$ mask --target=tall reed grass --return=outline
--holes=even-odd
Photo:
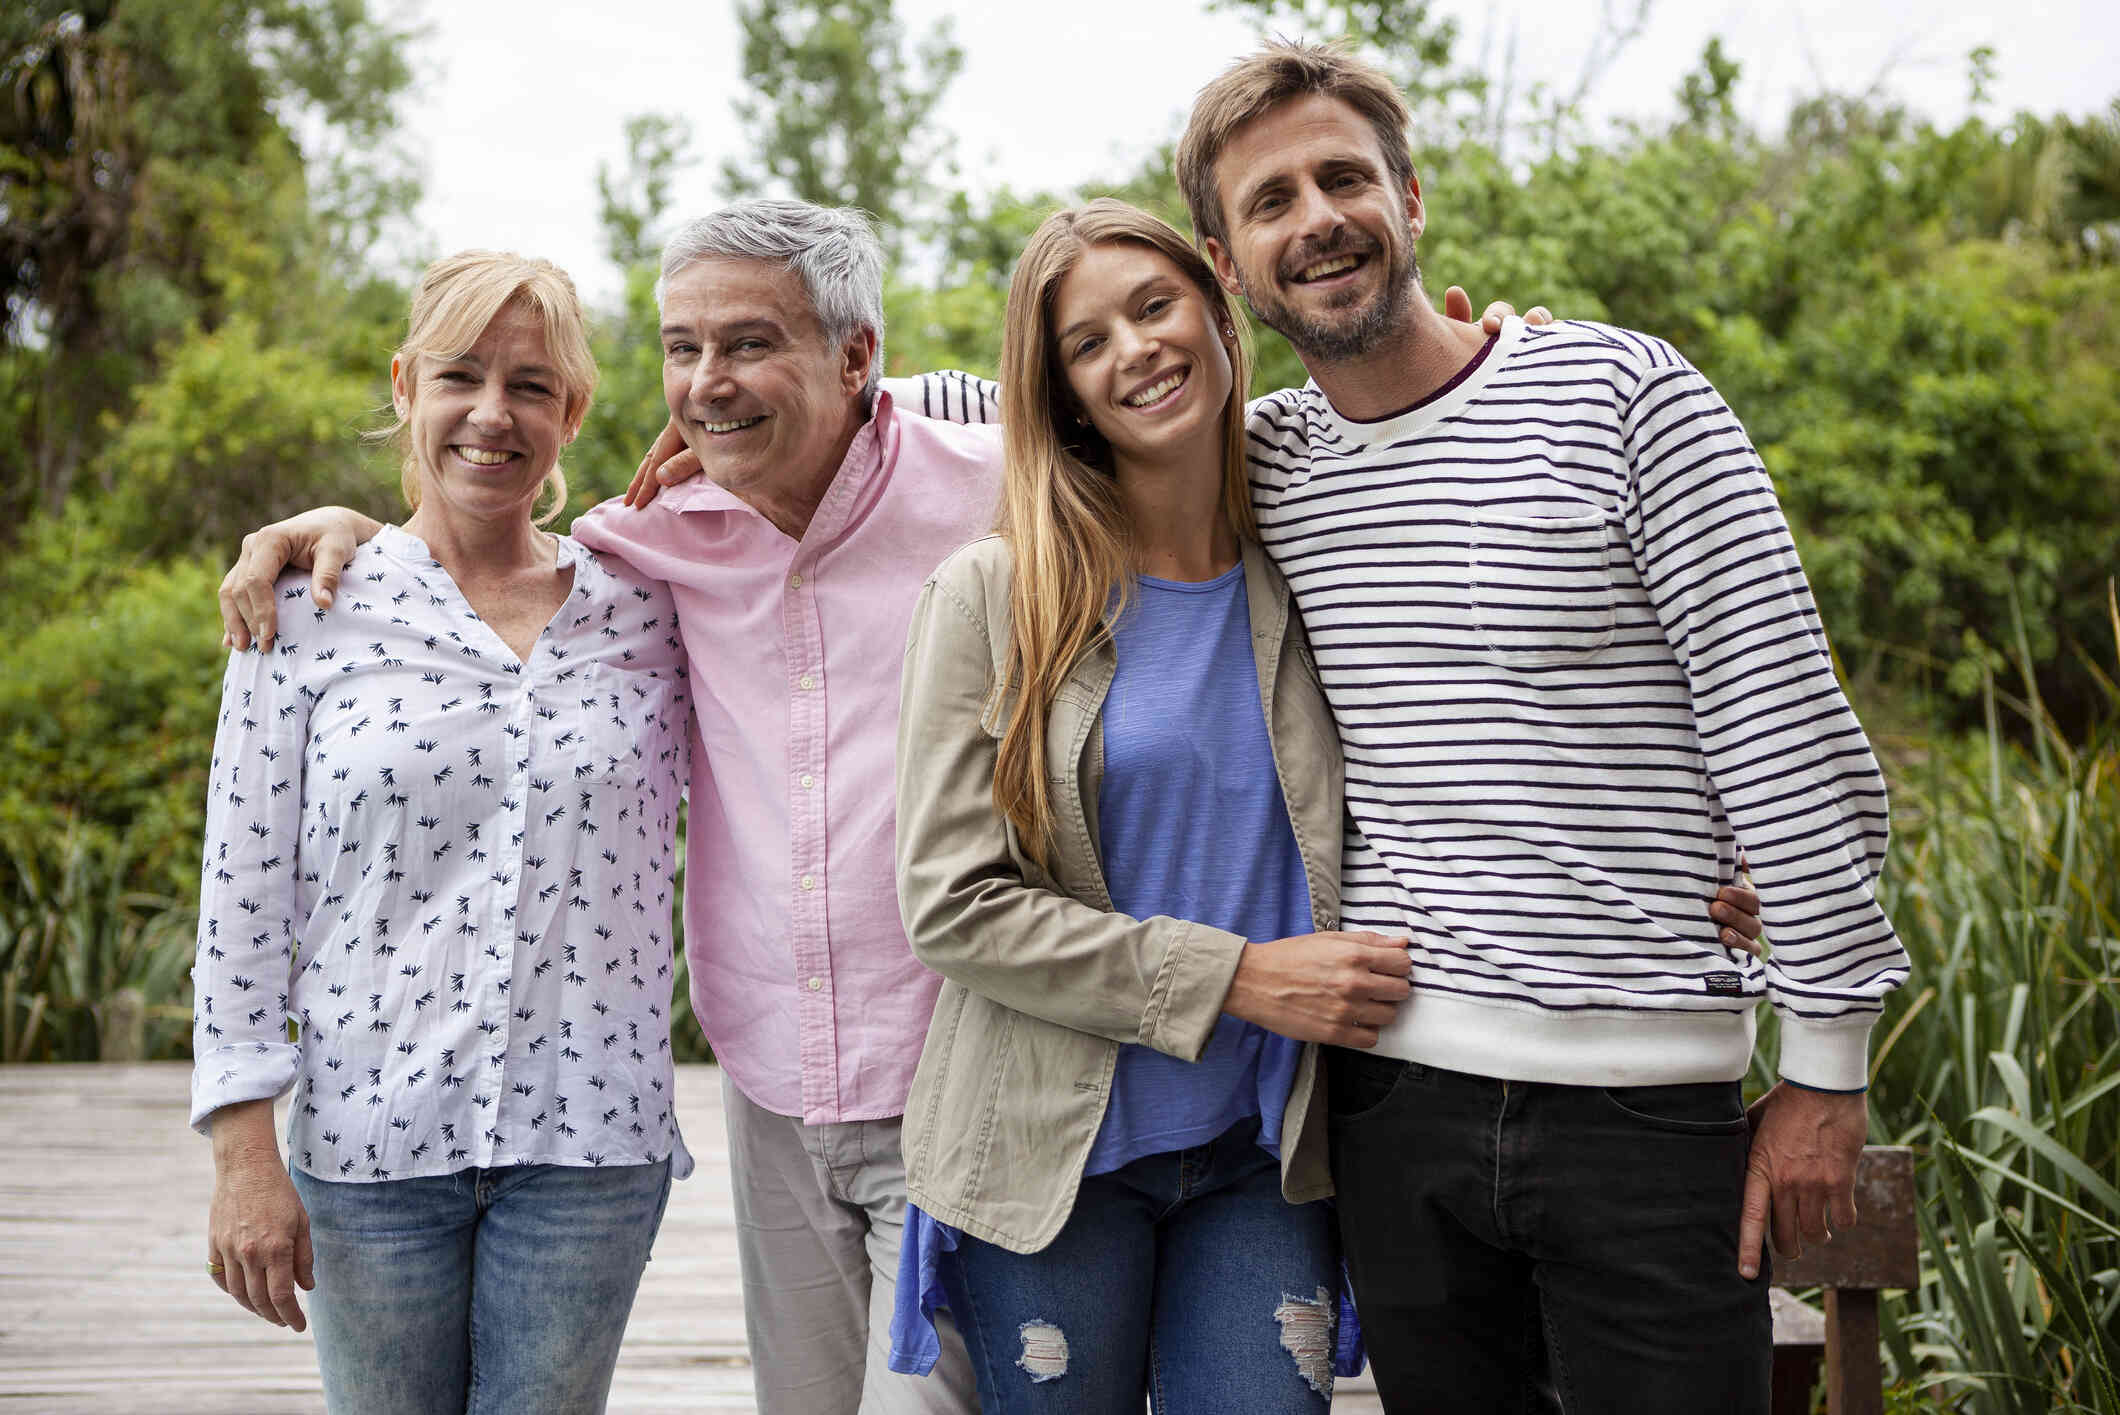
[[[1989,688],[1986,734],[1971,743],[1939,743],[1894,775],[1894,852],[1884,900],[1912,960],[1912,980],[1886,1015],[1873,1048],[1873,1139],[1915,1146],[1924,1256],[1922,1286],[1885,1304],[1885,1338],[1904,1408],[1942,1408],[1984,1415],[2120,1409],[2120,946],[2120,688],[2097,666],[2111,709],[2085,742],[2070,743],[2046,715],[2029,674],[2022,700]],[[2120,604],[2112,605],[2116,648],[2120,648]],[[2027,729],[2012,741],[2005,713]]]

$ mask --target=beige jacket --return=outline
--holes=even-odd
[[[1114,912],[1100,865],[1095,811],[1103,763],[1101,709],[1116,667],[1109,644],[1085,658],[1059,692],[1048,723],[1048,767],[1057,814],[1052,872],[1037,868],[993,803],[992,786],[1005,702],[995,691],[1010,628],[1011,556],[1002,540],[991,536],[957,551],[929,578],[913,616],[902,674],[897,766],[898,895],[914,953],[945,979],[906,1107],[904,1141],[911,1200],[936,1219],[1016,1252],[1041,1250],[1064,1225],[1105,1110],[1120,1044],[1134,1041],[1191,1061],[1205,1050],[1246,939],[1163,915],[1141,921]],[[1254,544],[1242,548],[1259,690],[1279,777],[1308,881],[1316,930],[1338,927],[1343,775],[1339,741],[1284,580]],[[1330,1195],[1316,1046],[1304,1048],[1283,1120],[1283,1195],[1293,1203]]]

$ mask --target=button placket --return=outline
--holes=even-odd
[[[815,571],[799,549],[784,582],[783,625],[791,682],[787,751],[790,903],[792,971],[798,987],[797,1019],[804,1113],[837,1109],[837,1024],[826,980],[829,975],[826,836],[822,794],[813,787],[824,767],[823,747],[828,731],[821,625],[816,599]]]

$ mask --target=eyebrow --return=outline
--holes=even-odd
[[[1168,273],[1158,272],[1144,278],[1128,291],[1122,303],[1131,303],[1150,287],[1160,283],[1168,283],[1170,279]],[[1057,332],[1054,337],[1056,342],[1063,341],[1082,327],[1093,322],[1093,319],[1087,318],[1074,322]]]
[[[777,321],[766,317],[755,317],[735,321],[725,325],[718,325],[710,320],[705,325],[726,337],[749,332],[765,332],[785,338],[787,333]],[[673,322],[663,324],[660,329],[661,336],[692,334],[699,326],[689,322]]]
[[[447,366],[472,365],[482,369],[487,366],[474,352],[467,351],[452,357],[435,356],[434,362],[438,365]],[[557,369],[544,364],[529,364],[514,368],[511,372],[513,376],[522,376],[558,378]]]

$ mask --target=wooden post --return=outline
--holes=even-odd
[[[1825,1295],[1826,1324],[1833,1337],[1826,1347],[1826,1387],[1828,1415],[1882,1415],[1882,1379],[1878,1293],[1874,1290],[1855,1288],[1826,1288]]]
[[[116,990],[95,1007],[94,1012],[98,1027],[99,1060],[110,1062],[138,1062],[145,1059],[145,1021],[147,1008],[145,996],[138,988],[128,987]]]

